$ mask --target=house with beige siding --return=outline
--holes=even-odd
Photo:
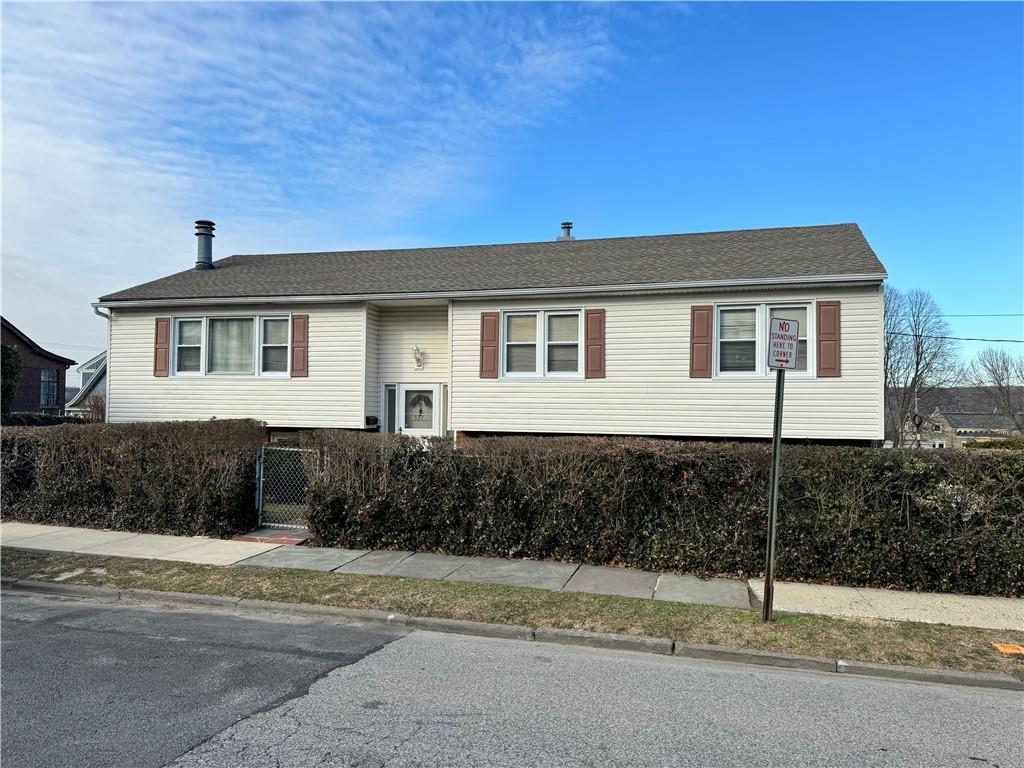
[[[251,417],[266,422],[273,434],[313,428],[379,430],[417,436],[530,433],[762,439],[771,436],[774,378],[767,366],[767,329],[773,316],[800,322],[798,369],[787,374],[784,438],[867,443],[883,439],[882,285],[886,272],[856,224],[576,240],[567,221],[559,238],[544,242],[370,251],[212,256],[213,223],[199,221],[197,263],[184,271],[101,297],[96,311],[108,317],[107,417],[112,422]]]

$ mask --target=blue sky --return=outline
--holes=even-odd
[[[579,238],[857,221],[900,288],[929,288],[948,314],[1024,313],[1024,7],[1020,4],[501,4],[3,4],[3,313],[38,340],[82,362],[105,344],[105,325],[88,306],[99,295],[185,268],[194,260],[193,218],[216,220],[215,254],[505,242],[554,238],[561,219],[573,219]],[[957,335],[1024,339],[1024,318],[951,318]]]

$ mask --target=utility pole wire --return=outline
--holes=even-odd
[[[918,334],[903,332],[889,331],[894,335],[922,338],[968,341],[973,341],[997,343],[1024,343],[1024,339],[996,339],[965,337],[960,337],[940,335]]]

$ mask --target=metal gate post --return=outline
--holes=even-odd
[[[258,517],[258,525],[263,528],[263,491],[264,469],[264,458],[265,446],[262,445],[258,447],[256,471],[257,475],[256,501]]]

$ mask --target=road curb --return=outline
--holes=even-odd
[[[263,612],[268,611],[296,615],[324,618],[340,618],[350,621],[383,624],[395,627],[405,627],[410,618],[402,614],[371,609],[359,609],[304,603],[294,603],[242,598],[237,607],[244,610]]]
[[[595,633],[568,629],[550,628],[536,628],[533,632],[536,641],[557,644],[632,651],[665,655],[672,655],[673,641],[668,638],[662,638],[605,633]]]
[[[133,601],[144,602],[148,600],[169,603],[183,603],[191,605],[226,606],[235,608],[243,598],[227,596],[208,595],[193,593],[169,592],[139,588],[129,588],[120,591],[120,600],[125,601]]]
[[[25,579],[20,579],[11,583],[3,583],[3,588],[46,593],[72,597],[85,597],[102,600],[108,602],[117,602],[120,598],[120,590],[112,588],[87,585],[54,583],[50,582],[42,582]]]
[[[690,658],[734,662],[782,668],[809,670],[833,673],[837,671],[837,660],[822,658],[722,646],[676,643],[673,655]]]
[[[220,607],[254,613],[276,612],[290,615],[340,619],[350,622],[370,623],[418,630],[540,642],[570,646],[632,651],[651,654],[850,675],[870,676],[878,678],[1019,691],[1024,689],[1024,683],[1009,675],[990,673],[921,668],[811,657],[721,646],[674,643],[671,639],[551,628],[538,628],[426,617],[413,617],[371,609],[355,609],[339,607],[131,588],[123,590],[105,587],[2,578],[0,584],[5,591],[26,591],[115,602],[120,601],[169,605]]]
[[[1006,674],[978,672],[965,672],[950,670],[932,669],[854,661],[839,659],[837,663],[837,673],[896,679],[939,683],[1011,690],[1024,690],[1024,682]]]
[[[496,624],[462,620],[457,620],[428,617],[408,617],[406,624],[408,628],[426,631],[444,632],[505,639],[524,640],[530,641],[534,640],[534,630],[529,627],[514,625]]]

